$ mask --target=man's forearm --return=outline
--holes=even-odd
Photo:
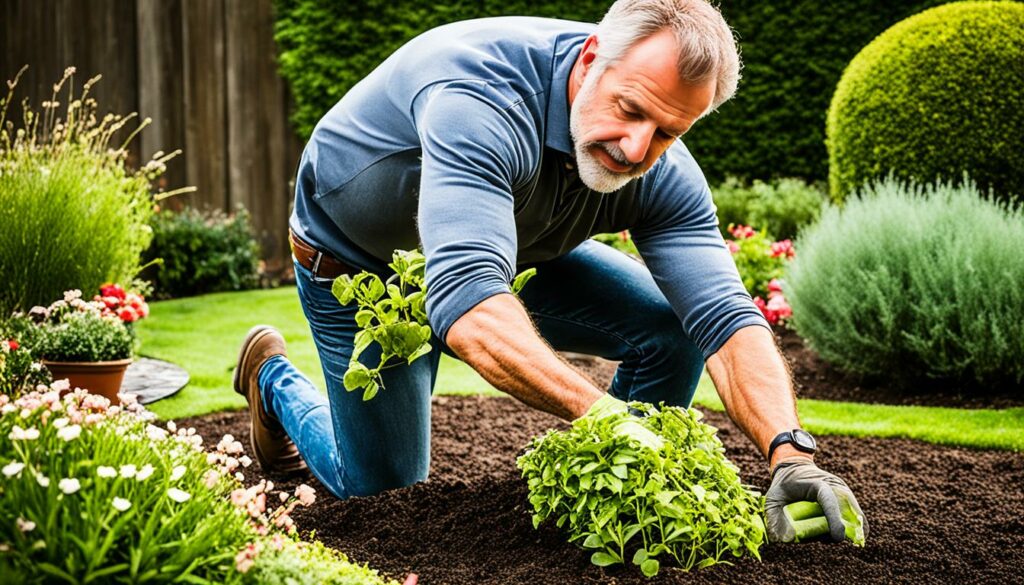
[[[760,325],[739,329],[707,362],[707,367],[729,415],[762,452],[766,456],[770,442],[778,433],[800,427],[795,398],[790,377],[770,331]],[[788,444],[776,448],[772,464],[786,457],[803,454]]]
[[[449,330],[446,343],[459,357],[483,376],[489,383],[529,405],[569,420],[579,417],[604,393],[557,355],[544,341],[537,332],[525,309],[517,298],[510,294],[499,294],[484,300],[457,320]]]

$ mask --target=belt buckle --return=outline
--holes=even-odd
[[[317,250],[314,259],[311,269],[312,276],[315,278],[319,278],[318,269],[319,271],[320,264],[323,257],[323,252]]]

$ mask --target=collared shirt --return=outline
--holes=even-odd
[[[568,78],[584,41],[596,29],[593,24],[529,17],[502,17],[459,22],[435,28],[409,41],[354,87],[318,123],[306,147],[298,170],[295,205],[289,226],[304,240],[359,268],[385,273],[393,250],[421,247],[426,257],[427,311],[431,326],[442,340],[457,319],[489,296],[507,292],[518,266],[552,259],[570,251],[591,235],[630,229],[641,255],[691,338],[708,358],[741,326],[768,325],[743,286],[720,233],[711,194],[703,174],[682,142],[675,142],[645,175],[613,193],[603,194],[588,190],[576,173],[569,127]]]

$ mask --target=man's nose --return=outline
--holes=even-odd
[[[656,126],[653,122],[643,121],[631,125],[627,136],[620,141],[620,147],[630,163],[637,164],[644,160],[650,147],[653,136],[656,131]]]

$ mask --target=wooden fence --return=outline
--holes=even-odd
[[[169,163],[161,185],[168,189],[194,184],[199,191],[168,200],[172,205],[233,210],[240,204],[250,211],[269,271],[274,274],[290,266],[286,236],[294,176],[302,145],[287,122],[289,99],[284,81],[277,75],[271,0],[3,0],[0,15],[0,80],[10,80],[25,63],[30,67],[18,85],[18,99],[28,96],[35,106],[51,95],[52,87],[68,65],[77,67],[76,86],[98,73],[103,77],[93,91],[102,112],[137,113],[154,121],[134,142],[130,156],[133,161],[148,160],[154,152],[181,149],[183,154]]]

